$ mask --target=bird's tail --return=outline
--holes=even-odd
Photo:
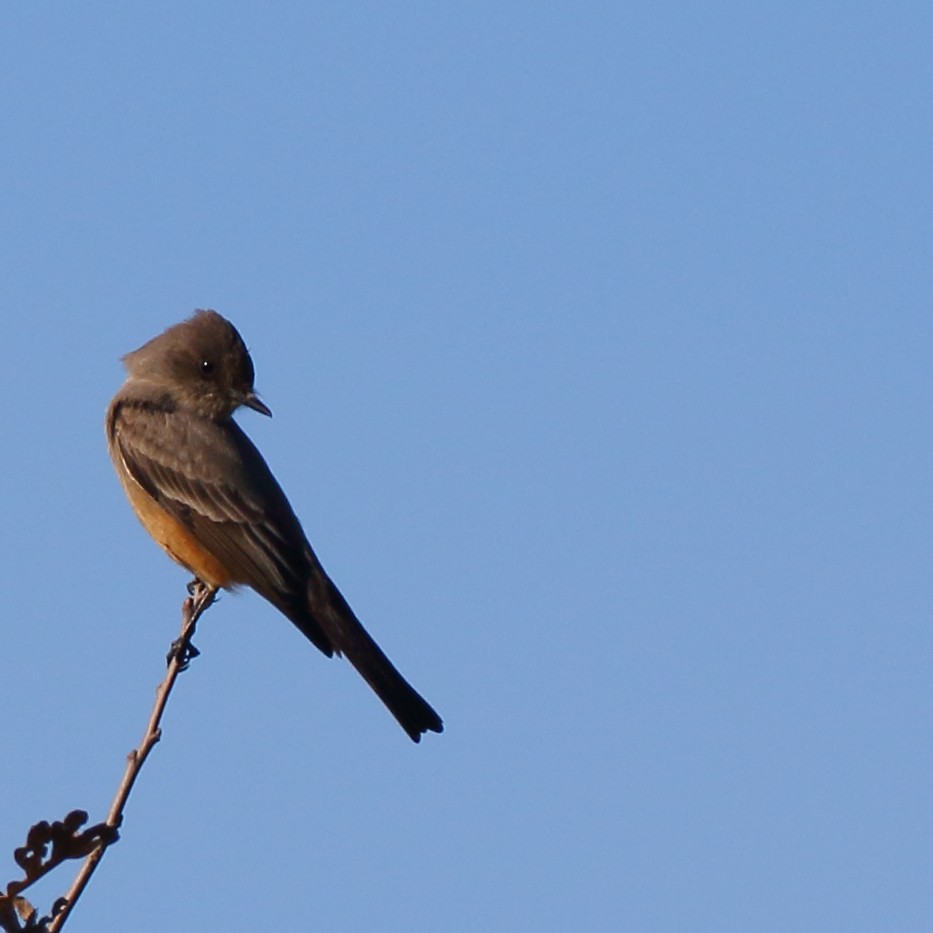
[[[342,595],[315,559],[309,586],[308,614],[311,618],[296,618],[296,614],[289,612],[289,617],[306,636],[329,654],[321,644],[320,634],[324,634],[332,650],[345,656],[375,692],[413,741],[418,742],[425,731],[443,732],[443,723],[438,714],[422,696],[408,683],[363,627]]]

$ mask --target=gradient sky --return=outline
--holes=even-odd
[[[448,731],[413,746],[346,662],[327,660],[255,594],[228,595],[204,617],[197,643],[203,653],[179,682],[156,747],[129,802],[125,826],[66,929],[99,933],[252,929],[352,931],[913,931],[933,928],[933,573],[931,442],[933,331],[933,6],[917,3],[175,3],[28,2],[0,9],[0,316],[3,339],[2,585],[4,750],[0,794],[0,883],[18,875],[11,856],[31,823],[82,807],[101,820],[150,709],[188,580],[143,534],[123,498],[105,453],[102,413],[123,378],[118,357],[202,306],[231,317],[250,346],[271,421],[245,411],[239,419],[279,477],[325,565],[383,648],[444,716]],[[35,900],[46,906],[73,874],[60,870]]]

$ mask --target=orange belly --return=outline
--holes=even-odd
[[[173,560],[185,567],[202,581],[215,587],[230,587],[233,582],[229,574],[217,558],[202,546],[187,528],[167,512],[130,477],[122,477],[124,488],[136,514],[145,529]]]

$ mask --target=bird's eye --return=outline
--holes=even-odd
[[[214,364],[211,360],[205,359],[201,361],[200,367],[202,375],[208,375],[212,374],[215,368]]]

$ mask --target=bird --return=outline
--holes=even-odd
[[[261,453],[232,417],[241,406],[270,417],[272,413],[254,389],[254,366],[245,342],[232,323],[214,310],[197,310],[191,317],[171,327],[122,358],[128,376],[108,406],[105,435],[116,473],[139,521],[166,553],[211,589],[250,587],[291,621],[303,635],[325,655],[346,657],[415,743],[427,732],[443,732],[443,722],[435,710],[404,678],[359,621],[345,598],[324,570],[288,500]]]

